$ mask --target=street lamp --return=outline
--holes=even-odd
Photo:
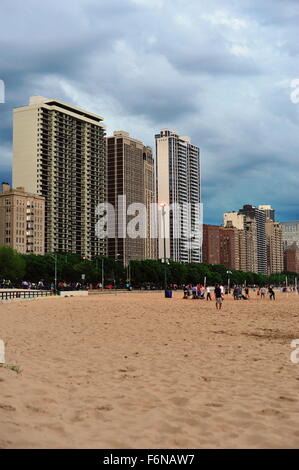
[[[104,289],[104,259],[102,256],[101,261],[101,277],[102,289]],[[95,258],[96,266],[96,270],[98,273],[98,257]]]
[[[117,252],[115,261],[118,262],[118,257],[121,255],[118,253]],[[115,273],[115,269],[114,271],[114,289],[116,284]]]
[[[55,291],[56,293],[57,287],[57,267],[58,269],[57,262],[57,254],[54,255],[55,263],[55,282],[54,280]]]
[[[131,267],[130,263],[131,259],[129,257],[128,262],[127,272],[128,286],[130,290],[131,282]]]
[[[102,288],[104,292],[104,258],[102,258]]]
[[[162,212],[163,230],[163,249],[164,247],[163,254],[163,261],[162,261],[164,264],[164,289],[166,292],[167,286],[167,275],[166,266],[167,262],[166,257],[166,235],[165,220],[166,210],[165,212],[166,203],[161,201],[160,206],[162,208]]]
[[[228,293],[230,293],[230,274],[232,274],[232,272],[231,271],[227,271],[228,277]]]
[[[54,288],[56,294],[57,288],[57,255],[56,253],[52,253],[50,256],[54,259]]]

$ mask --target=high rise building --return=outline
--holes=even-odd
[[[266,228],[265,226],[266,222],[266,215],[264,211],[257,208],[251,205],[244,205],[242,209],[238,212],[246,216],[247,232],[250,225],[250,232],[256,231],[257,249],[257,254],[258,274],[267,274],[267,249]],[[248,251],[248,255],[250,254]]]
[[[245,259],[243,263],[244,271],[249,272],[260,273],[259,267],[258,260],[258,246],[257,225],[257,221],[250,217],[245,217],[244,223],[245,243]]]
[[[221,227],[217,226],[204,224],[203,227],[203,235],[202,256],[203,262],[209,264],[220,264],[221,260],[220,253],[220,237]]]
[[[242,270],[246,271],[246,266],[245,261],[246,251],[245,234],[244,230],[232,227],[228,225],[225,227],[220,227],[220,263],[224,265],[229,269]]]
[[[289,272],[298,273],[299,275],[299,246],[298,246],[295,241],[292,245],[287,246],[284,252],[284,269]]]
[[[156,146],[156,162],[157,196],[158,203],[166,207],[164,219],[159,216],[159,235],[158,254],[159,258],[164,258],[164,247],[166,257],[181,262],[202,262],[202,229],[200,205],[201,199],[200,149],[191,143],[189,138],[180,136],[178,133],[165,129],[155,136]],[[166,242],[164,246],[164,238]]]
[[[139,140],[130,137],[128,133],[123,131],[116,131],[113,136],[107,138],[108,185],[108,201],[113,207],[115,211],[115,238],[108,238],[108,256],[120,260],[123,264],[127,265],[130,260],[156,259],[156,247],[157,239],[150,237],[151,221],[151,204],[155,203],[155,187],[154,162],[151,149],[147,147]],[[128,215],[127,210],[129,206],[138,203],[144,204],[146,208],[146,215],[145,232],[136,238],[131,238],[126,230],[135,215]]]
[[[233,211],[232,212],[228,212],[224,213],[224,227],[234,227],[241,230],[244,230],[244,226],[245,216],[242,214],[237,213],[239,212]]]
[[[237,212],[228,212],[224,214],[224,228],[230,229],[233,228],[239,230],[239,263],[236,259],[235,263],[240,266],[240,270],[250,272],[258,273],[258,255],[257,232],[257,224],[256,220],[244,214],[241,214]]]
[[[271,205],[259,205],[259,210],[261,210],[265,213],[266,217],[267,218],[274,222],[275,222],[275,211],[272,207]]]
[[[282,231],[282,227],[280,223],[276,222],[269,218],[267,218],[266,221],[267,250],[267,269],[269,274],[281,273],[284,269],[284,257],[283,250]]]
[[[296,243],[299,248],[299,221],[297,220],[297,221],[282,222],[282,231],[283,243],[285,248],[292,245]]]
[[[147,230],[145,242],[145,259],[157,259],[158,256],[157,251],[158,247],[157,242],[157,237],[152,237],[153,233],[156,228],[156,222],[157,224],[156,216],[157,214],[152,212],[152,204],[156,204],[156,191],[155,168],[155,164],[151,148],[147,146],[148,147],[144,147],[143,155],[144,167],[144,180],[145,202],[147,217],[147,225],[146,230]]]
[[[101,117],[55,99],[49,99],[42,97],[31,97],[28,106],[21,107],[14,110],[13,137],[13,186],[25,186],[27,191],[45,197],[45,252],[69,252],[76,253],[89,258],[99,254],[106,254],[106,241],[97,238],[95,233],[96,221],[96,208],[98,204],[106,200],[106,166],[105,131]]]
[[[43,197],[38,195],[25,192],[24,187],[19,187],[15,189],[11,189],[9,184],[2,182],[2,191],[0,194],[0,246],[8,246],[23,254],[33,254],[44,255],[44,228],[45,206],[45,201]]]

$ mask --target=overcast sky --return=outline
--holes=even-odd
[[[277,218],[282,221],[299,218],[298,180],[299,172],[299,105],[291,101],[291,81],[299,77],[299,0],[52,0],[1,0],[0,61],[0,77],[6,84],[6,104],[0,104],[0,180],[10,180],[12,149],[12,108],[27,104],[29,95],[41,95],[51,98],[57,98],[99,114],[104,117],[108,133],[122,129],[153,147],[155,133],[165,126],[187,136],[202,150],[202,193],[206,223],[221,224],[223,211],[238,210],[244,203],[271,204],[277,209]]]

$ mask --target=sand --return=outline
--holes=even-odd
[[[299,365],[291,362],[291,340],[299,338],[299,297],[295,294],[279,294],[276,302],[254,298],[249,301],[226,300],[221,312],[216,311],[214,302],[183,300],[181,291],[171,299],[164,299],[161,293],[137,293],[91,296],[87,298],[52,298],[4,303],[0,304],[0,338],[6,342],[6,362],[21,366],[22,374],[0,367],[0,448],[299,448]]]

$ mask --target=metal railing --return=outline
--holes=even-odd
[[[47,290],[21,290],[23,291],[17,290],[9,290],[7,291],[1,291],[0,294],[0,300],[21,299],[43,297],[51,296],[54,295],[53,291]]]

